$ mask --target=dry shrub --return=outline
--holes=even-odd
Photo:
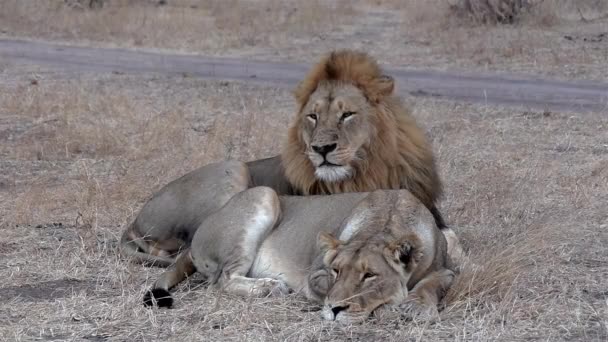
[[[456,17],[478,24],[511,24],[522,21],[537,23],[549,26],[557,23],[560,19],[581,20],[585,21],[599,18],[608,8],[608,2],[601,0],[449,0],[450,6],[450,15]]]
[[[533,6],[531,6],[523,16],[524,20],[545,26],[550,26],[556,24],[561,20],[582,21],[584,22],[599,19],[607,16],[608,6],[608,1],[602,0],[536,0]]]
[[[511,24],[520,18],[522,14],[528,9],[531,4],[530,1],[524,0],[451,0],[451,9],[458,17],[464,17],[477,23],[490,24]]]

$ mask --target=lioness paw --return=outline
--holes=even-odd
[[[268,278],[261,278],[256,280],[255,284],[252,290],[254,295],[261,296],[280,296],[289,294],[289,289],[286,283],[282,281],[276,279]]]
[[[439,319],[439,313],[437,307],[434,305],[429,305],[425,304],[418,298],[412,298],[401,304],[397,305],[397,308],[402,317],[408,320],[413,320],[434,321]]]

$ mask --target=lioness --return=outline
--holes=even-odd
[[[407,190],[381,190],[368,193],[350,193],[327,196],[280,197],[269,187],[255,187],[239,193],[232,197],[224,207],[209,216],[196,231],[190,248],[180,254],[175,265],[162,274],[144,298],[145,305],[173,306],[168,290],[198,270],[211,283],[229,292],[244,295],[267,295],[271,293],[285,293],[290,289],[301,293],[311,300],[324,303],[322,318],[348,323],[361,321],[383,304],[403,305],[414,313],[436,314],[439,300],[453,281],[454,274],[448,252],[448,243],[427,208]]]
[[[280,156],[246,163],[225,162],[204,166],[167,185],[146,203],[135,220],[122,235],[121,252],[137,261],[164,266],[171,264],[179,250],[188,246],[196,229],[206,217],[223,206],[235,194],[255,186],[269,186],[280,195],[314,195],[372,191],[379,189],[407,189],[429,209],[440,229],[447,228],[435,204],[441,193],[441,183],[437,172],[431,147],[408,111],[394,93],[394,80],[384,73],[372,58],[361,52],[344,50],[333,52],[323,58],[308,74],[294,92],[299,110],[289,129],[286,145]]]

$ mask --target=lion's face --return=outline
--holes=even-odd
[[[376,309],[382,305],[402,302],[408,295],[407,284],[418,259],[418,252],[408,240],[388,242],[382,241],[356,241],[345,243],[335,239],[326,233],[319,238],[321,244],[325,250],[324,262],[331,275],[330,287],[326,297],[322,314],[323,318],[327,320],[333,320],[348,324],[363,321]]]
[[[322,82],[310,97],[300,113],[300,123],[302,139],[306,147],[306,153],[315,169],[315,175],[317,179],[327,182],[338,182],[352,177],[358,163],[367,159],[365,146],[375,134],[373,126],[369,121],[375,110],[358,87],[353,85],[339,82]]]

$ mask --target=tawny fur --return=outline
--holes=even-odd
[[[353,165],[355,172],[352,178],[338,182],[325,182],[315,177],[315,168],[306,154],[306,146],[301,134],[301,120],[296,119],[288,132],[288,141],[282,153],[282,161],[288,181],[304,195],[319,194],[331,194],[347,192],[365,192],[380,189],[408,189],[430,209],[441,195],[442,189],[441,182],[437,172],[432,150],[423,132],[416,124],[408,109],[403,105],[398,97],[392,94],[392,87],[388,92],[383,81],[383,72],[374,60],[365,53],[347,50],[333,52],[321,60],[309,73],[294,92],[299,108],[298,116],[307,115],[301,111],[320,82],[339,82],[352,84],[359,88],[375,110],[375,117],[372,123],[375,128],[369,143],[365,147],[368,158],[359,161]]]
[[[373,59],[361,52],[347,51],[335,51],[322,59],[310,72],[295,91],[299,111],[289,130],[285,149],[280,156],[244,163],[229,161],[206,165],[168,184],[155,194],[142,209],[135,221],[125,232],[121,241],[121,252],[133,260],[163,266],[171,264],[179,251],[189,246],[192,237],[200,224],[212,213],[220,208],[237,193],[256,186],[268,186],[281,195],[321,195],[356,192],[368,192],[381,189],[407,189],[431,211],[439,228],[447,228],[435,204],[441,193],[441,183],[438,176],[431,147],[409,112],[393,94],[394,86],[393,79],[385,75]],[[349,177],[330,183],[315,176],[315,167],[308,155],[306,143],[302,136],[306,113],[304,109],[315,90],[324,88],[329,83],[332,89],[347,90],[357,95],[357,104],[365,109],[365,125],[354,126],[363,138],[356,145],[351,138],[342,139],[341,154],[356,151],[355,156],[348,161]]]
[[[190,248],[180,254],[175,265],[161,275],[144,297],[144,305],[172,306],[172,301],[168,291],[197,270],[211,284],[232,294],[262,296],[295,292],[303,295],[312,302],[323,303],[322,317],[348,324],[364,320],[377,309],[395,308],[408,303],[407,314],[437,313],[437,305],[454,279],[453,267],[444,233],[438,229],[429,210],[407,190],[380,190],[370,193],[350,193],[327,196],[279,196],[269,187],[253,187],[233,196],[224,207],[209,216],[196,231]]]

